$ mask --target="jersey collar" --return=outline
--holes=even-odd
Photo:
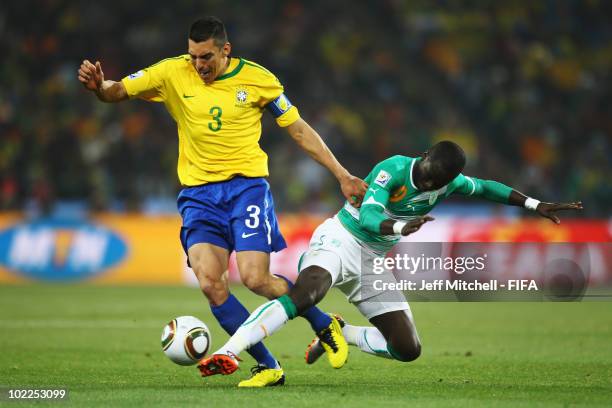
[[[245,63],[243,59],[241,58],[231,58],[230,63],[225,73],[219,76],[214,80],[216,81],[223,80],[234,76],[240,72]],[[234,61],[238,61],[235,64]]]
[[[411,164],[409,172],[409,178],[411,186],[416,190],[418,190],[418,189],[415,185],[413,179],[413,169],[417,159],[414,159]]]

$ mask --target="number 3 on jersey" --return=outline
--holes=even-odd
[[[214,106],[210,108],[209,112],[212,116],[214,123],[209,121],[208,126],[211,131],[216,132],[220,130],[222,126],[222,122],[220,119],[222,115],[222,109],[218,106]]]

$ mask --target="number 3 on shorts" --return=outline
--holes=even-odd
[[[246,210],[249,216],[250,217],[245,220],[245,225],[249,228],[253,229],[258,227],[259,225],[259,219],[258,217],[261,211],[259,207],[256,205],[249,205]]]

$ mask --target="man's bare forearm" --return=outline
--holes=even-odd
[[[98,89],[94,91],[99,100],[105,102],[109,103],[118,102],[128,99],[127,91],[122,83],[110,80],[105,80]]]
[[[315,130],[300,118],[297,122],[289,126],[289,132],[298,145],[310,155],[315,160],[324,166],[340,181],[350,176],[350,173],[341,165],[327,146]]]

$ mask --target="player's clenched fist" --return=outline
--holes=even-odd
[[[96,61],[95,65],[88,60],[84,60],[81,65],[78,71],[78,79],[88,90],[95,91],[99,89],[104,81],[104,75],[99,61]]]
[[[403,227],[401,231],[401,235],[406,236],[415,232],[419,230],[421,226],[430,221],[434,221],[434,218],[428,215],[424,216],[421,216],[417,218],[407,222]]]

